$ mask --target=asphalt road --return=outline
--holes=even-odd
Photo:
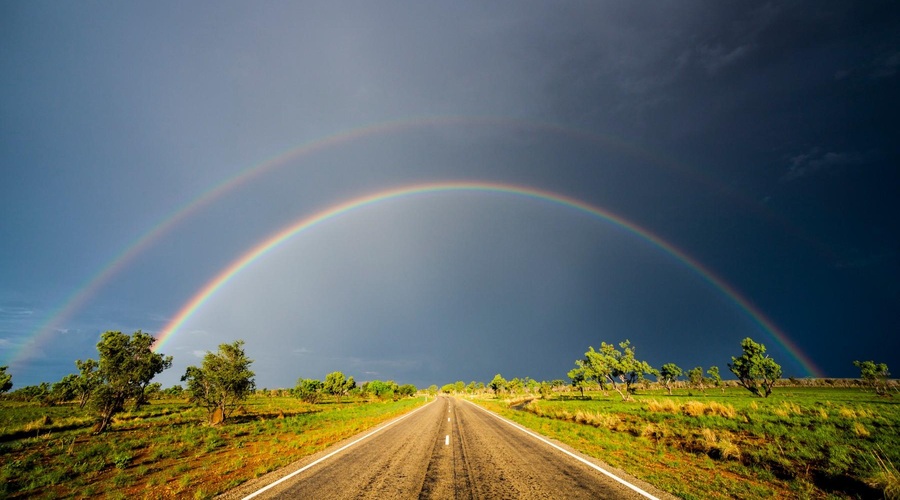
[[[454,499],[473,499],[514,498],[518,499],[647,498],[597,470],[471,403],[448,397],[441,397],[398,422],[336,453],[310,457],[291,466],[291,470],[307,469],[262,492],[257,491],[266,484],[253,483],[226,496],[238,498],[255,493],[255,498],[348,499],[425,498]],[[641,488],[663,498],[668,496],[642,483]],[[582,456],[582,460],[597,464],[597,461]],[[279,471],[282,477],[290,471]]]

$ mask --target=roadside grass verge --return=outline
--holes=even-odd
[[[371,402],[347,400],[341,404],[330,403],[308,404],[291,397],[254,396],[246,401],[224,425],[207,426],[205,412],[180,401],[162,401],[118,416],[109,431],[99,436],[91,435],[92,415],[75,407],[45,407],[0,403],[3,426],[0,430],[0,454],[4,459],[0,469],[0,498],[64,497],[151,498],[209,498],[408,411],[425,403],[422,397],[391,402]]]
[[[900,402],[849,388],[781,388],[768,399],[755,398],[742,389],[666,395],[665,391],[642,391],[631,403],[597,393],[584,399],[558,395],[548,400],[515,401],[475,400],[482,405],[532,429],[556,439],[683,498],[756,498],[765,497],[818,498],[897,497],[898,480],[896,464],[900,463]]]

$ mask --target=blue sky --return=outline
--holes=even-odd
[[[0,364],[9,364],[15,386],[55,380],[75,370],[74,360],[96,356],[95,344],[103,330],[160,332],[192,297],[240,255],[294,221],[363,195],[407,185],[451,181],[514,184],[576,198],[633,222],[696,260],[754,304],[828,377],[855,376],[854,359],[870,359],[898,366],[898,145],[899,10],[889,2],[815,2],[770,3],[668,2],[648,6],[625,3],[355,3],[94,3],[4,2],[0,16]],[[380,378],[423,385],[506,377],[562,378],[589,346],[630,339],[652,365],[725,366],[746,335],[766,344],[787,375],[805,376],[803,366],[735,302],[669,254],[627,231],[565,207],[499,194],[445,193],[381,203],[303,232],[237,275],[198,309],[164,347],[176,364],[158,379],[169,386],[204,352],[241,337],[254,360],[258,386],[292,386],[296,379],[341,370],[361,380]],[[321,147],[286,159],[180,218],[87,295],[96,277],[137,241],[209,190],[248,169],[312,143]],[[85,299],[70,314],[58,315],[76,295]]]

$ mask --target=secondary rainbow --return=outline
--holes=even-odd
[[[442,182],[399,187],[361,196],[333,206],[291,224],[256,245],[225,268],[196,293],[179,311],[160,333],[154,349],[159,350],[195,312],[233,277],[282,243],[294,236],[322,223],[375,204],[402,198],[446,192],[478,192],[514,195],[541,200],[587,213],[622,228],[643,239],[670,255],[697,274],[731,300],[787,351],[809,375],[820,377],[824,374],[793,342],[789,337],[749,300],[741,295],[736,289],[687,254],[642,227],[607,210],[568,196],[524,186],[478,182]]]

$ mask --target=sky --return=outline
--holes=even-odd
[[[858,377],[853,361],[872,359],[900,370],[900,230],[900,140],[900,10],[895,3],[814,1],[804,2],[265,2],[82,2],[10,1],[0,4],[0,365],[8,365],[15,387],[53,381],[75,371],[75,359],[95,358],[101,332],[142,330],[164,340],[156,348],[175,362],[155,380],[168,387],[218,345],[243,339],[260,387],[285,387],[338,370],[361,380],[383,379],[423,386],[504,376],[561,380],[590,346],[629,340],[650,365],[719,366],[722,373],[746,336],[763,343],[788,376]]]

